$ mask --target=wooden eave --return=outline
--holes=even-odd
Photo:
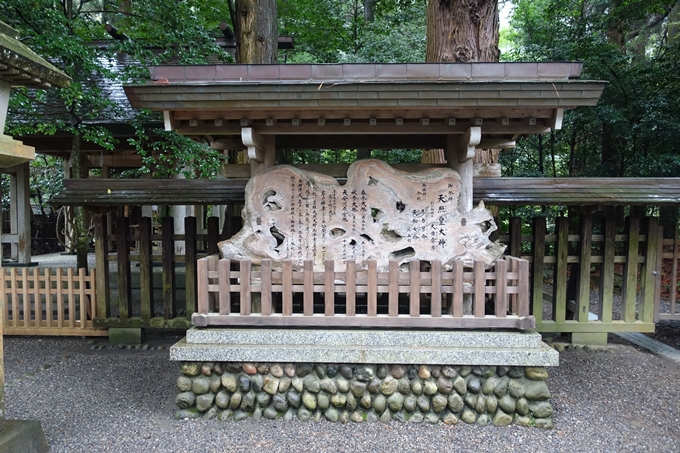
[[[43,88],[48,88],[51,86],[64,87],[70,84],[71,78],[56,68],[19,41],[15,37],[0,33],[0,79],[9,83],[13,86],[21,86]]]
[[[537,205],[584,206],[639,205],[655,206],[680,204],[680,178],[476,178],[474,182],[474,203],[481,201],[491,205]],[[83,180],[65,180],[64,190],[51,201],[53,205],[99,206],[146,205],[188,205],[197,204],[216,205],[234,203],[243,203],[247,179],[215,180],[161,180],[87,179]]]
[[[445,135],[465,133],[470,126],[482,126],[482,138],[510,146],[517,136],[547,132],[559,126],[564,108],[596,105],[606,82],[571,80],[580,74],[581,63],[553,63],[366,64],[348,65],[228,65],[206,66],[164,66],[152,68],[155,84],[124,87],[133,107],[165,112],[166,127],[188,136],[208,136],[215,140],[239,135],[243,126],[252,127],[258,135],[277,135],[277,147],[281,149],[280,137],[288,135],[295,148],[369,147],[376,148],[441,147]],[[371,135],[377,137],[378,146],[362,144]],[[431,142],[418,145],[418,141],[427,136]]]

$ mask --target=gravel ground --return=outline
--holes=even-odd
[[[5,341],[6,391],[7,417],[17,419],[40,419],[52,452],[226,452],[267,450],[271,452],[322,451],[401,452],[474,450],[492,452],[523,450],[533,452],[677,451],[680,444],[680,364],[622,344],[611,345],[608,352],[565,351],[561,356],[561,365],[551,373],[548,383],[553,395],[555,429],[546,431],[515,426],[502,428],[470,426],[461,423],[451,426],[398,424],[346,424],[268,421],[219,422],[214,420],[176,421],[172,418],[178,365],[168,360],[168,350],[89,350],[87,339],[35,338],[7,337]],[[169,345],[175,337],[154,340]]]

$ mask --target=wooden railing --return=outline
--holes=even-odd
[[[522,234],[522,221],[516,217],[511,218],[509,235],[500,237],[501,241],[508,244],[510,254],[524,258],[531,263],[532,286],[531,292],[532,312],[536,320],[536,329],[540,332],[555,332],[585,334],[589,335],[628,331],[654,332],[655,316],[658,312],[663,232],[656,217],[627,217],[621,229],[613,219],[605,217],[600,225],[595,225],[591,214],[580,214],[578,228],[570,231],[570,219],[563,217],[555,218],[555,234],[547,234],[546,217],[534,217],[531,226],[531,234]],[[597,305],[591,308],[591,292],[597,290]],[[549,289],[546,295],[546,282]]]
[[[397,262],[390,263],[388,272],[377,272],[377,262],[369,261],[367,270],[357,270],[354,261],[346,261],[346,271],[335,272],[335,261],[326,261],[324,272],[313,272],[312,261],[305,261],[303,271],[293,271],[291,261],[283,261],[281,270],[273,270],[271,261],[265,260],[255,269],[250,261],[233,262],[214,255],[198,260],[198,308],[191,321],[197,326],[310,326],[446,328],[511,328],[528,329],[536,326],[533,317],[529,315],[529,268],[528,261],[512,257],[497,261],[492,270],[485,270],[484,262],[476,262],[473,269],[464,269],[462,262],[455,262],[452,271],[443,271],[441,261],[432,261],[430,269],[421,272],[421,261],[411,261],[408,272],[400,271]]]
[[[95,283],[95,269],[91,270],[89,274],[83,268],[76,272],[71,268],[66,269],[32,268],[5,268],[0,270],[1,285],[0,294],[3,310],[4,333],[11,335],[77,335],[81,336],[107,335],[107,331],[93,329],[92,318],[97,306]]]

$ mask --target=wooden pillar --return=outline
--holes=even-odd
[[[107,234],[107,225],[110,221],[110,217],[103,209],[98,213],[94,214],[95,234],[95,268],[97,269],[96,276],[97,311],[95,315],[97,318],[104,319],[110,317],[111,311],[110,289],[109,288],[110,282],[108,256],[109,244],[106,238]]]
[[[251,169],[251,177],[264,172],[274,166],[276,154],[276,141],[274,135],[263,136],[258,134],[250,127],[243,127],[241,131],[241,136],[243,143],[247,148],[248,157],[250,161]]]
[[[10,175],[10,232],[16,239],[12,242],[11,251],[11,258],[16,260],[21,264],[28,264],[31,260],[31,217],[30,196],[29,173],[29,163],[23,163],[12,168],[13,172]]]
[[[481,127],[470,127],[462,136],[452,135],[447,135],[447,145],[445,151],[445,156],[449,167],[455,170],[459,173],[461,180],[461,190],[459,204],[459,210],[462,214],[473,209],[473,162],[475,146],[479,144],[481,139]]]

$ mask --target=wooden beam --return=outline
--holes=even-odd
[[[252,127],[243,127],[241,130],[241,135],[243,143],[248,148],[248,157],[251,161],[262,162],[264,158],[264,149],[265,145],[264,138],[256,132],[254,131]]]
[[[467,131],[460,137],[458,147],[458,158],[459,162],[465,162],[474,158],[475,152],[475,148],[480,144],[482,133],[481,127],[477,126],[467,128]]]

